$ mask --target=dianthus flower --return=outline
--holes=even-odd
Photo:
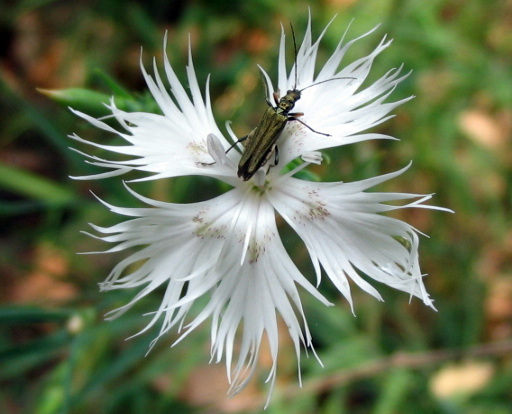
[[[204,99],[195,74],[190,51],[187,69],[188,93],[164,54],[164,67],[170,93],[159,74],[155,62],[153,77],[141,66],[145,80],[162,113],[124,112],[111,102],[109,108],[121,127],[118,131],[102,121],[79,112],[75,113],[95,126],[122,138],[127,145],[110,146],[93,143],[72,135],[74,139],[130,158],[120,161],[86,155],[91,163],[109,170],[89,178],[113,177],[133,170],[148,173],[144,180],[193,175],[213,177],[230,185],[231,189],[215,198],[198,203],[178,204],[151,200],[128,189],[146,208],[123,208],[103,202],[112,212],[130,218],[111,227],[92,226],[100,239],[115,245],[108,252],[137,249],[116,265],[101,286],[102,290],[140,289],[130,303],[112,312],[110,318],[120,316],[139,300],[161,286],[165,286],[162,303],[143,332],[160,323],[159,338],[174,328],[182,333],[179,341],[205,321],[211,319],[211,356],[215,362],[225,361],[231,394],[244,387],[255,371],[263,337],[267,336],[273,363],[268,376],[271,390],[275,382],[278,357],[278,316],[285,322],[299,361],[301,346],[312,349],[312,341],[300,297],[299,287],[326,305],[332,305],[316,290],[325,274],[353,308],[350,282],[382,301],[381,296],[369,281],[374,280],[419,298],[428,306],[434,307],[425,288],[419,265],[417,231],[407,223],[380,214],[402,208],[440,208],[422,204],[432,195],[372,192],[365,191],[401,174],[407,169],[355,182],[314,182],[296,178],[296,173],[311,164],[323,161],[319,150],[372,139],[392,138],[368,130],[388,119],[391,111],[406,100],[386,102],[396,85],[405,78],[400,68],[391,70],[370,85],[363,86],[374,60],[391,42],[384,38],[372,53],[340,69],[340,63],[349,48],[361,37],[345,43],[343,38],[329,59],[318,71],[315,67],[318,48],[325,31],[313,43],[310,22],[290,73],[285,62],[285,35],[283,30],[280,43],[277,89],[262,68],[269,102],[274,102],[272,91],[278,91],[278,99],[293,89],[302,91],[293,112],[303,113],[299,121],[289,119],[277,141],[280,162],[272,152],[267,161],[248,181],[238,177],[237,170],[243,146],[227,151],[231,144],[219,129],[213,117],[207,83]],[[276,226],[276,211],[304,242],[316,273],[316,286],[306,279],[285,250]],[[206,298],[206,304],[202,309],[191,308],[199,298]],[[400,207],[386,203],[405,200]],[[227,125],[232,141],[238,140]]]

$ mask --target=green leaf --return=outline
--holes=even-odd
[[[0,188],[5,189],[20,195],[44,201],[47,205],[56,206],[60,206],[67,205],[77,199],[76,194],[65,186],[36,175],[30,172],[9,166],[0,163]]]
[[[387,374],[382,386],[378,401],[373,412],[376,414],[391,414],[399,412],[404,403],[412,385],[414,377],[409,371],[402,369],[394,369]]]
[[[69,332],[63,328],[56,332],[39,339],[34,340],[24,344],[15,344],[0,350],[0,361],[2,361],[0,368],[0,380],[14,376],[20,375],[24,372],[44,363],[59,353],[65,345],[69,343],[71,336]]]
[[[110,89],[115,96],[121,98],[129,99],[133,99],[133,95],[127,90],[116,80],[107,73],[98,68],[93,71],[92,75],[105,85],[109,89]]]
[[[111,95],[83,88],[68,88],[70,89],[54,90],[37,89],[38,91],[61,105],[69,107],[96,117],[103,116],[111,113],[105,105],[110,103]],[[116,105],[121,109],[123,109],[121,103],[124,99],[120,97],[119,99],[115,99]]]
[[[30,323],[53,322],[57,322],[67,320],[74,311],[62,309],[56,310],[50,310],[34,307],[8,307],[4,308],[0,308],[0,323],[7,324],[23,324]]]
[[[115,94],[108,94],[84,88],[73,88],[58,90],[52,90],[38,89],[38,91],[61,105],[83,112],[94,117],[101,117],[111,115],[112,111],[107,106],[113,101],[116,107],[125,111],[133,111],[160,112],[157,105],[149,94],[138,97],[133,97],[111,78],[108,82],[108,86],[114,89]],[[108,79],[107,75],[104,75],[103,80]]]

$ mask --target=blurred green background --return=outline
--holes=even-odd
[[[264,369],[242,394],[228,400],[224,365],[209,365],[209,329],[207,325],[170,350],[175,335],[162,340],[148,356],[144,356],[156,331],[125,341],[148,322],[141,314],[155,309],[160,299],[156,293],[114,322],[103,322],[104,313],[126,302],[135,292],[98,293],[98,287],[120,255],[80,255],[76,252],[103,250],[104,244],[79,233],[91,222],[106,226],[118,221],[90,195],[89,189],[114,205],[137,206],[118,180],[72,181],[68,177],[98,172],[67,147],[90,150],[66,138],[72,132],[98,143],[116,143],[115,138],[97,131],[35,89],[87,88],[103,94],[125,96],[127,108],[153,108],[138,67],[142,45],[145,67],[161,57],[164,32],[169,31],[168,54],[180,78],[184,79],[189,34],[200,85],[210,72],[213,109],[220,126],[230,119],[238,136],[248,133],[266,107],[257,63],[275,77],[280,22],[293,24],[300,42],[308,16],[306,1],[260,1],[230,2],[215,0],[148,2],[111,0],[79,1],[26,0],[3,4],[0,18],[0,162],[0,413],[248,413],[261,412],[266,391]],[[377,131],[401,138],[400,142],[367,142],[328,152],[331,162],[316,170],[325,180],[355,180],[396,170],[414,160],[409,171],[380,190],[436,194],[432,203],[454,209],[456,214],[408,210],[396,214],[432,237],[421,239],[421,265],[438,313],[385,286],[377,286],[386,300],[383,304],[356,290],[356,318],[328,282],[320,289],[338,306],[327,309],[304,294],[305,310],[324,369],[311,357],[302,359],[304,389],[298,389],[292,344],[282,335],[277,386],[268,413],[512,413],[512,231],[510,220],[512,201],[512,1],[486,0],[325,0],[311,3],[314,36],[318,35],[335,13],[339,14],[323,40],[319,60],[325,61],[350,22],[349,40],[382,23],[377,33],[357,43],[350,52],[351,59],[367,55],[386,33],[396,41],[378,58],[372,72],[373,80],[403,62],[412,75],[393,93],[394,100],[415,94],[416,98],[397,109],[395,118],[378,127]],[[215,195],[217,184],[193,177],[134,184],[136,190],[157,199],[186,202]],[[305,250],[285,228],[282,235],[294,259],[308,272]],[[90,107],[89,112],[100,116],[102,107]],[[263,353],[261,365],[268,369],[268,357]]]

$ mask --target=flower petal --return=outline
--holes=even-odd
[[[394,177],[406,169],[394,173],[353,183],[315,183],[289,178],[281,185],[275,185],[269,193],[269,199],[276,209],[297,233],[305,243],[317,272],[317,279],[320,280],[320,264],[330,279],[353,307],[349,281],[351,280],[364,290],[382,301],[376,289],[361,276],[361,271],[368,277],[422,299],[426,305],[433,307],[432,301],[426,292],[418,261],[418,237],[414,228],[408,224],[396,219],[380,215],[379,213],[395,209],[410,207],[429,208],[438,208],[420,204],[414,201],[402,206],[392,206],[382,203],[394,200],[403,200],[420,197],[423,202],[431,197],[411,194],[385,193],[370,193],[362,192],[370,186]]]
[[[279,145],[281,161],[285,164],[299,156],[304,152],[313,151],[373,139],[392,138],[381,134],[363,132],[389,119],[389,113],[409,98],[394,102],[385,102],[398,83],[408,75],[401,75],[401,68],[391,70],[374,83],[361,89],[369,73],[374,59],[392,43],[384,38],[372,53],[349,64],[340,70],[339,66],[346,53],[356,41],[371,34],[376,28],[344,44],[344,35],[333,54],[315,77],[315,67],[319,43],[328,27],[326,27],[315,42],[312,41],[310,20],[305,35],[297,54],[296,62],[293,66],[288,77],[285,59],[285,36],[282,32],[279,55],[278,84],[281,96],[288,90],[297,89],[301,91],[301,98],[296,102],[293,112],[304,113],[298,118],[301,122],[292,120],[288,122],[282,133]]]
[[[135,218],[107,228],[93,226],[103,240],[116,245],[106,252],[120,251],[135,247],[141,249],[116,265],[105,282],[101,284],[102,290],[143,287],[128,304],[112,312],[109,317],[117,317],[126,311],[137,301],[162,285],[166,286],[162,303],[143,332],[163,319],[158,338],[176,326],[181,328],[195,301],[204,296],[209,297],[208,304],[186,325],[180,340],[210,317],[212,318],[212,357],[217,363],[225,358],[232,393],[238,392],[250,379],[256,367],[264,333],[267,337],[273,362],[269,377],[272,389],[276,375],[278,343],[277,315],[284,319],[299,358],[301,345],[312,349],[311,336],[308,329],[298,290],[299,285],[327,306],[331,304],[304,277],[291,260],[278,235],[273,208],[259,191],[249,191],[237,188],[209,201],[185,205],[163,203],[146,198],[131,191],[133,195],[150,206],[149,208],[122,208],[103,203],[114,212]],[[129,266],[139,262],[143,263],[135,270],[130,270]],[[246,240],[245,234],[252,235]]]
[[[213,117],[208,89],[209,80],[206,84],[206,100],[202,98],[194,69],[189,45],[189,59],[187,69],[187,75],[190,97],[174,72],[165,53],[164,60],[165,73],[171,88],[172,97],[167,91],[154,62],[154,79],[147,73],[141,62],[141,69],[149,89],[164,115],[141,112],[126,112],[117,108],[113,100],[108,107],[121,126],[122,130],[116,130],[101,120],[96,119],[78,111],[71,110],[77,115],[99,128],[117,135],[126,141],[128,145],[104,145],[84,140],[76,135],[69,136],[78,141],[115,153],[132,156],[131,159],[121,161],[101,159],[91,161],[91,164],[112,169],[108,176],[119,175],[132,169],[151,173],[150,179],[188,175],[202,175],[221,178],[225,176],[223,168],[214,162],[207,150],[207,137],[212,133],[218,138],[226,150],[230,144],[223,136],[217,126]],[[230,151],[227,156],[236,164],[240,155],[235,151]],[[104,178],[104,174],[85,178]],[[166,46],[166,41],[164,41],[164,53]]]

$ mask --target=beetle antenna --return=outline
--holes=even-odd
[[[346,79],[350,79],[354,80],[358,78],[352,77],[335,77],[337,78],[333,78],[321,81],[307,86],[299,91],[300,92],[301,92],[311,87],[316,86],[320,84],[325,83],[330,81]]]
[[[297,47],[295,34],[294,29],[292,24],[290,23],[294,48],[295,60],[295,66],[294,64],[295,70],[295,84],[294,89],[296,89],[298,81],[298,77],[297,56],[298,55],[297,51]]]

